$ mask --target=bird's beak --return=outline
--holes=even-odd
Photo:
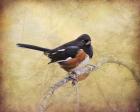
[[[91,41],[89,41],[85,44],[88,45],[92,44],[91,43]]]

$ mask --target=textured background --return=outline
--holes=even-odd
[[[94,47],[94,57],[91,63],[96,63],[101,59],[109,56],[113,56],[132,68],[140,68],[140,20],[140,2],[136,0],[129,1],[129,0],[68,0],[5,0],[0,2],[0,24],[1,28],[0,39],[0,65],[1,63],[0,72],[1,76],[0,77],[0,112],[36,112],[36,108],[40,99],[48,88],[57,81],[61,79],[65,76],[66,72],[60,69],[59,65],[55,64],[47,65],[49,59],[42,54],[42,53],[30,50],[17,48],[15,44],[19,42],[33,44],[45,47],[52,48],[76,38],[81,34],[86,33],[90,35],[92,39],[92,43]],[[138,83],[134,78],[129,70],[122,66],[115,64],[106,64],[97,71],[93,73],[85,80],[79,83],[80,102],[80,112],[139,112],[139,88]],[[47,112],[73,112],[75,108],[76,100],[75,92],[70,83],[69,83],[57,91],[51,100],[51,105]]]

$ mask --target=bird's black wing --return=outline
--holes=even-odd
[[[66,59],[70,58],[74,58],[75,57],[77,53],[80,49],[78,46],[69,46],[63,49],[59,49],[52,52],[48,54],[48,57],[52,60],[48,63],[61,62],[66,61]]]

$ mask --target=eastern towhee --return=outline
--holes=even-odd
[[[86,65],[89,63],[89,59],[92,58],[93,54],[93,49],[91,44],[91,40],[90,36],[86,34],[83,34],[78,37],[78,38],[74,40],[57,47],[53,49],[44,48],[32,45],[19,43],[18,42],[17,46],[20,47],[36,50],[41,51],[43,51],[45,55],[46,55],[52,60],[48,63],[50,64],[51,63],[55,63],[55,62],[59,63],[62,68],[68,72],[77,72],[81,69]],[[83,76],[82,79],[84,79]]]

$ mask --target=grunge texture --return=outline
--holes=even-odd
[[[20,42],[25,43],[32,44],[44,47],[52,48],[76,38],[81,34],[86,33],[90,35],[92,39],[92,44],[94,47],[94,57],[91,61],[92,64],[97,62],[101,59],[110,56],[118,59],[139,72],[140,66],[140,2],[137,0],[4,0],[0,2],[0,112],[36,112],[36,108],[38,105],[40,99],[51,85],[60,80],[66,75],[66,72],[61,69],[58,64],[52,64],[48,65],[49,59],[40,52],[19,48],[15,45]],[[79,82],[80,108],[80,112],[140,112],[139,108],[140,106],[140,87],[139,82],[135,80],[131,72],[124,67],[116,64],[106,64],[99,70],[91,74],[86,80]],[[52,97],[48,112],[74,112],[76,95],[74,90],[70,83],[68,83],[57,91],[53,97]],[[140,73],[138,77],[140,79]]]

